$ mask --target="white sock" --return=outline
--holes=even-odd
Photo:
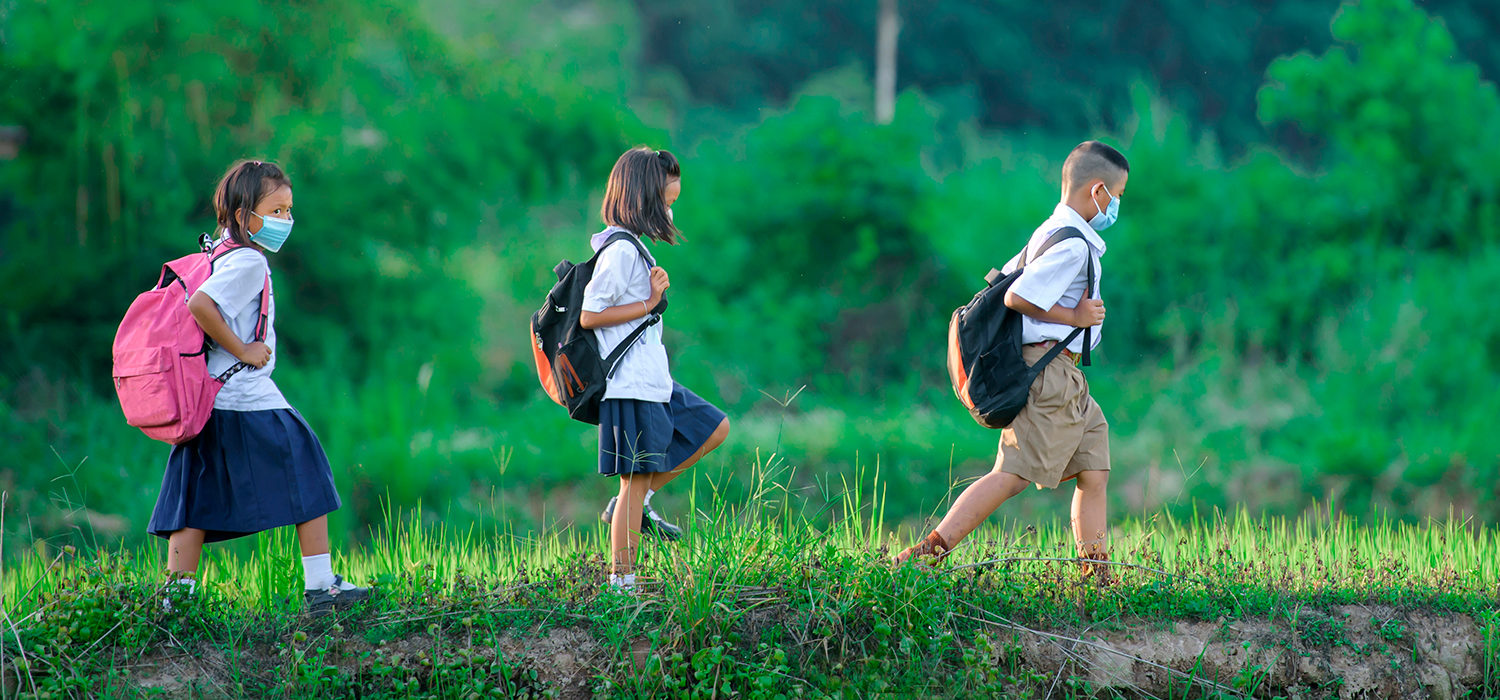
[[[616,587],[628,589],[634,588],[636,584],[634,573],[622,575],[611,573],[609,577],[609,584]]]
[[[334,584],[335,578],[331,568],[331,554],[325,552],[324,554],[302,557],[302,565],[304,570],[305,590],[326,590]]]
[[[164,586],[160,600],[160,604],[163,610],[169,613],[174,611],[173,598],[184,591],[186,596],[193,596],[195,592],[196,580],[191,578],[179,578],[181,579],[169,580]]]
[[[643,510],[649,507],[650,501],[655,492],[654,490],[648,489],[645,496],[643,503]]]
[[[302,558],[305,582],[305,589],[310,590],[325,590],[333,586],[337,579],[340,590],[348,591],[358,587],[346,580],[340,579],[333,574],[331,567],[331,554],[326,553],[321,555],[315,555]]]

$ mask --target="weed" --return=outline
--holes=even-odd
[[[1389,642],[1400,642],[1405,640],[1407,636],[1407,630],[1406,623],[1402,620],[1393,618],[1392,619],[1372,621],[1375,630],[1378,636]]]

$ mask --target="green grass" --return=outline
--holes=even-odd
[[[162,579],[160,546],[7,556],[1,579],[5,692],[135,695],[164,667],[198,664],[202,693],[256,696],[464,697],[567,693],[551,664],[520,652],[516,639],[544,642],[551,633],[588,640],[571,651],[591,664],[569,686],[618,697],[816,696],[1028,694],[1078,697],[1094,690],[1084,678],[1040,673],[1022,662],[1022,636],[1032,629],[1063,635],[1179,621],[1281,620],[1295,629],[1299,651],[1350,644],[1351,631],[1329,611],[1352,604],[1474,615],[1483,631],[1487,693],[1500,693],[1500,644],[1493,598],[1500,582],[1500,532],[1470,523],[1285,519],[1214,513],[1183,520],[1164,515],[1118,521],[1111,532],[1120,584],[1102,589],[1084,581],[1072,561],[1071,534],[1060,524],[991,523],[973,536],[938,570],[889,567],[887,555],[919,534],[884,530],[880,480],[872,474],[813,507],[803,505],[781,486],[790,476],[769,467],[755,475],[753,498],[732,506],[701,480],[690,493],[689,537],[677,544],[646,546],[641,574],[653,582],[634,598],[601,592],[605,529],[593,524],[531,537],[490,536],[480,527],[458,530],[389,512],[367,544],[335,552],[336,568],[354,581],[378,583],[377,601],[336,621],[299,616],[296,546],[288,529],[258,535],[249,547],[208,550],[201,573],[201,594],[167,614],[154,596]],[[1239,684],[1187,667],[1173,669],[1184,691],[1233,697],[1264,680],[1251,668]],[[1375,630],[1389,650],[1415,646],[1394,617]]]

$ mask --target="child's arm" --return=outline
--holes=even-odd
[[[1106,316],[1102,300],[1096,299],[1083,299],[1076,308],[1066,307],[1060,304],[1053,305],[1050,309],[1044,310],[1009,290],[1007,290],[1004,301],[1006,306],[1022,314],[1041,321],[1077,327],[1086,327],[1100,325]]]
[[[219,311],[216,303],[211,297],[201,291],[196,291],[188,302],[188,308],[200,327],[216,343],[241,361],[259,369],[269,362],[271,351],[265,343],[257,341],[246,344],[237,337],[228,326]]]
[[[1075,279],[1089,261],[1087,244],[1081,241],[1066,241],[1069,245],[1059,245],[1026,266],[1021,277],[1006,291],[1004,302],[1006,306],[1024,315],[1043,322],[1079,327],[1100,325],[1106,316],[1102,300],[1085,298],[1075,308],[1053,303],[1045,309],[1032,300],[1058,302],[1068,283]]]
[[[649,300],[632,302],[610,307],[598,312],[582,311],[580,315],[580,325],[585,329],[593,329],[618,325],[645,317],[660,303],[663,294],[670,285],[668,274],[661,267],[654,267],[650,272],[651,294]]]

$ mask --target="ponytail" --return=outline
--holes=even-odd
[[[606,225],[622,227],[646,238],[674,245],[679,232],[668,215],[663,193],[667,185],[681,177],[680,164],[671,151],[655,150],[642,146],[631,149],[620,156],[610,174],[601,210],[601,217]]]

